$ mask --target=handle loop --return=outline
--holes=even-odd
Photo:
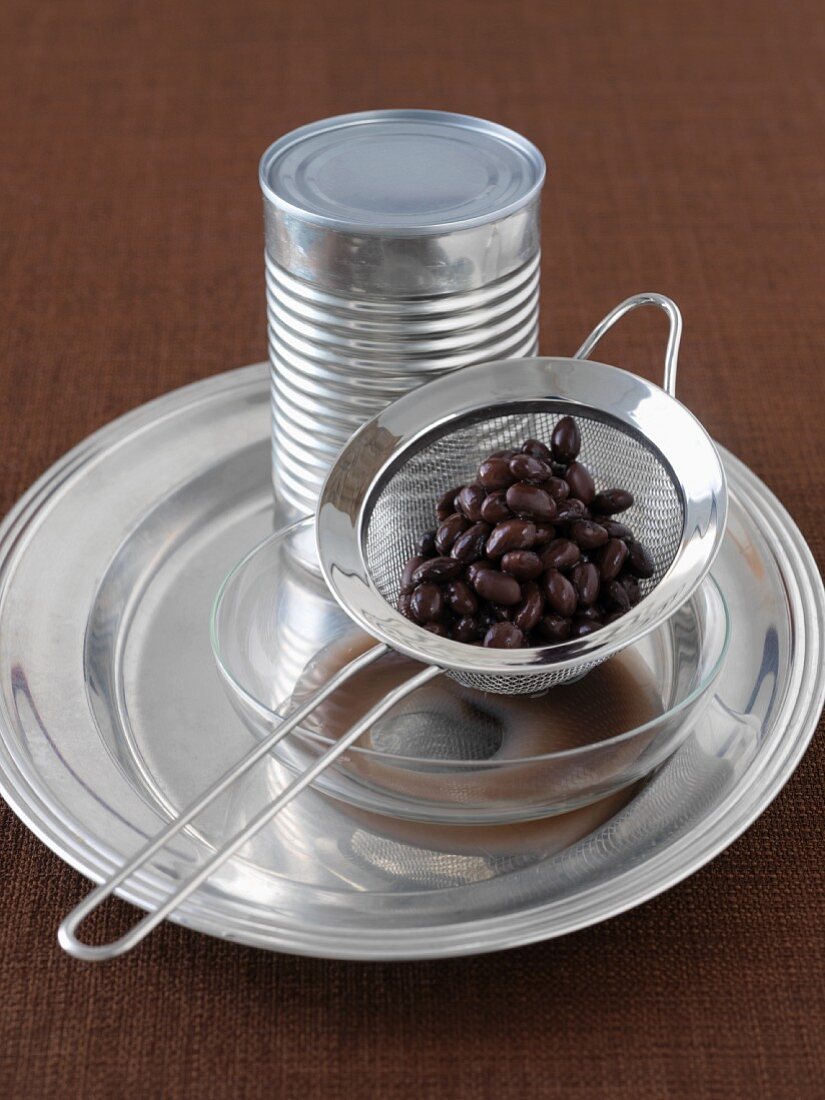
[[[676,398],[677,361],[682,332],[682,317],[677,305],[669,297],[653,292],[646,292],[629,297],[608,313],[589,335],[575,354],[574,358],[587,359],[603,336],[626,314],[643,305],[655,305],[667,314],[670,324],[665,354],[663,389],[672,397]]]

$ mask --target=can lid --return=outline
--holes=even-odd
[[[266,150],[259,167],[262,190],[271,202],[302,220],[343,232],[403,235],[453,231],[497,220],[527,204],[541,190],[546,168],[540,152],[531,142],[508,128],[469,116],[429,110],[384,110],[348,114],[316,122],[286,134]]]

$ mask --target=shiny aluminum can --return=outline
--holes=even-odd
[[[481,119],[435,111],[393,110],[344,115],[305,126],[278,139],[261,158],[260,179],[264,197],[266,293],[271,372],[273,485],[280,519],[291,520],[313,511],[325,475],[344,443],[363,422],[405,392],[447,371],[485,361],[534,355],[537,346],[540,246],[539,202],[546,169],[537,147],[515,132]]]

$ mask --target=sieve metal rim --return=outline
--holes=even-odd
[[[345,611],[371,634],[414,659],[428,661],[448,671],[486,675],[518,675],[575,669],[587,660],[607,658],[646,634],[689,598],[707,574],[721,545],[727,512],[727,486],[718,451],[700,422],[674,397],[675,363],[681,320],[674,303],[660,295],[644,294],[626,300],[607,316],[578,353],[585,356],[616,319],[640,304],[657,304],[671,317],[671,335],[666,362],[666,384],[671,392],[620,368],[580,358],[542,357],[493,362],[454,372],[408,393],[366,423],[344,447],[323,486],[319,502],[316,541],[321,570],[330,589]],[[365,554],[365,532],[372,506],[389,474],[433,436],[487,411],[503,415],[539,405],[615,422],[657,451],[683,498],[683,534],[674,560],[654,590],[627,615],[592,635],[545,647],[510,651],[470,647],[424,632],[388,604],[370,577]]]

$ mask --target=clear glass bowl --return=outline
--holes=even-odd
[[[314,783],[317,790],[363,809],[404,818],[446,823],[491,824],[534,819],[583,806],[644,778],[674,751],[698,721],[723,663],[729,636],[729,613],[719,586],[709,577],[686,605],[656,630],[576,683],[561,685],[537,697],[496,695],[464,689],[444,675],[423,686],[388,713]],[[254,735],[265,736],[284,715],[351,658],[375,643],[347,617],[328,591],[317,566],[312,518],[271,535],[232,570],[217,596],[212,614],[212,643],[220,675],[235,710]],[[274,749],[272,754],[293,773],[303,771],[367,709],[420,666],[392,652],[333,694],[304,724]]]

